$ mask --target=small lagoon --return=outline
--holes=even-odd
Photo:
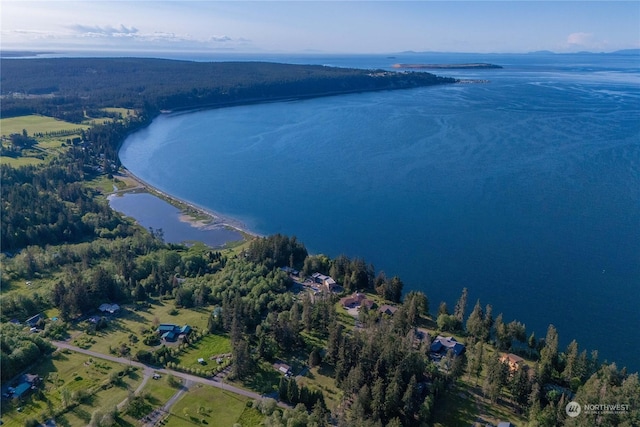
[[[146,192],[132,192],[110,196],[108,200],[113,209],[135,219],[141,225],[146,228],[162,229],[166,243],[183,243],[202,242],[207,245],[215,248],[224,246],[226,243],[238,241],[243,239],[242,234],[222,224],[202,224],[190,220],[176,207],[154,195]]]

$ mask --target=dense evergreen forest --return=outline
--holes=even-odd
[[[310,368],[323,367],[341,401],[330,411],[328,389],[283,376],[273,385],[279,399],[296,407],[275,412],[266,399],[258,405],[267,426],[407,426],[430,425],[462,400],[480,397],[528,420],[529,426],[640,426],[640,386],[638,375],[599,360],[597,351],[588,352],[573,341],[563,351],[557,330],[551,324],[544,337],[538,337],[517,320],[508,321],[478,300],[469,312],[468,290],[464,288],[452,311],[445,302],[433,306],[425,292],[404,292],[402,278],[387,276],[362,259],[309,254],[303,243],[292,237],[277,235],[253,239],[237,250],[222,252],[199,244],[188,246],[164,243],[160,230],[145,230],[111,210],[103,197],[86,185],[88,179],[118,171],[117,147],[127,133],[144,126],[159,110],[246,101],[449,82],[427,74],[380,74],[358,70],[256,63],[203,64],[174,61],[128,59],[2,60],[2,116],[33,112],[71,119],[106,106],[137,107],[135,116],[94,125],[61,154],[39,166],[2,167],[1,243],[4,254],[0,255],[1,313],[0,361],[5,382],[54,351],[47,339],[62,339],[106,301],[143,309],[155,304],[169,304],[177,310],[202,310],[208,313],[206,329],[197,335],[214,334],[230,338],[232,355],[231,378],[250,387],[255,376],[266,376],[262,367],[300,355]],[[148,325],[129,342],[115,343],[113,354],[176,370],[179,349],[160,344],[155,328]],[[344,294],[303,292],[282,267],[299,270],[301,278],[316,273],[332,276],[344,290]],[[392,314],[363,306],[355,322],[339,304],[339,297],[359,291],[396,310]],[[565,408],[569,401],[628,405],[628,411],[568,418]],[[465,353],[433,356],[430,345],[437,334],[454,335],[467,347]],[[58,320],[38,319],[39,335],[8,321],[23,321],[47,310],[55,310]],[[526,359],[526,368],[512,370],[500,357],[509,351]],[[109,325],[102,321],[86,326],[86,334]],[[37,290],[23,289],[33,280],[38,282]]]
[[[233,104],[376,90],[408,88],[438,84],[453,83],[456,79],[440,77],[424,72],[391,72],[310,65],[298,65],[258,62],[198,62],[152,59],[120,58],[59,58],[58,59],[0,59],[2,74],[0,78],[2,101],[0,112],[3,118],[33,113],[43,114],[73,122],[81,121],[84,117],[83,109],[89,106],[96,107],[121,106],[142,109],[152,114],[162,109],[173,110]]]

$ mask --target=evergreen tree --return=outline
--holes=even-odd
[[[334,319],[331,323],[329,327],[329,336],[327,342],[327,346],[326,359],[328,363],[334,364],[337,362],[338,354],[340,347],[340,343],[342,340],[342,336],[343,326]]]
[[[478,299],[470,315],[467,320],[466,325],[466,330],[469,335],[476,338],[480,340],[484,340],[485,333],[483,319],[484,314],[480,304],[480,300]]]
[[[313,309],[309,292],[305,292],[302,299],[302,323],[304,328],[307,333],[311,331],[313,325],[312,320]]]
[[[410,291],[405,298],[405,303],[408,301],[412,301],[415,306],[418,315],[422,315],[429,316],[429,301],[425,293],[418,291]]]
[[[362,420],[368,418],[370,414],[370,408],[372,400],[371,392],[368,385],[364,384],[360,389],[357,394],[352,407],[352,415],[355,420]]]
[[[288,380],[287,389],[287,394],[286,392],[287,401],[291,403],[295,403],[299,402],[299,388],[297,383],[294,379],[290,379]]]
[[[372,397],[371,406],[372,420],[381,420],[384,416],[384,406],[386,399],[386,386],[384,381],[382,377],[378,377],[375,381],[371,393]]]
[[[482,341],[477,341],[474,345],[469,347],[467,358],[467,367],[469,378],[472,374],[476,379],[476,385],[479,378],[483,368],[484,349],[484,345]]]
[[[540,360],[538,368],[538,376],[543,384],[551,380],[555,368],[557,364],[558,348],[558,335],[554,325],[549,325],[543,347],[540,354]]]
[[[565,366],[562,375],[563,379],[568,385],[577,374],[578,372],[578,344],[574,338],[568,346],[565,352]]]
[[[410,380],[408,384],[402,399],[403,406],[403,410],[405,418],[408,422],[414,421],[420,406],[420,392],[417,385],[417,381],[415,375],[412,375]]]
[[[484,315],[484,326],[486,335],[485,337],[485,341],[489,339],[490,332],[493,326],[494,322],[494,321],[492,313],[492,307],[489,303],[485,306]]]
[[[280,379],[278,389],[278,395],[281,400],[285,400],[288,398],[287,394],[288,388],[288,384],[289,380],[285,377],[283,375]]]
[[[511,336],[508,329],[506,324],[503,321],[503,316],[501,312],[496,319],[494,324],[496,340],[496,345],[500,350],[505,351],[510,349],[511,345]]]
[[[399,366],[394,372],[394,374],[387,386],[385,394],[384,411],[385,418],[389,419],[395,416],[398,410],[402,408],[401,404],[404,390],[404,384]]]
[[[442,301],[439,305],[438,313],[438,317],[439,316],[444,314],[447,315],[449,314],[448,309],[446,302]]]
[[[502,389],[506,381],[506,367],[499,359],[499,355],[497,351],[494,351],[489,357],[487,361],[486,368],[487,375],[483,384],[483,392],[485,396],[489,398],[491,402],[496,403],[501,394]]]
[[[243,339],[239,339],[233,342],[232,343],[232,354],[233,360],[232,371],[232,375],[236,378],[243,380],[251,374],[253,370],[253,362],[250,355],[248,343]]]
[[[467,304],[468,295],[468,291],[466,287],[462,289],[462,293],[456,304],[454,311],[454,315],[460,324],[463,322]]]
[[[521,368],[515,371],[509,379],[509,390],[516,404],[521,412],[525,410],[528,402],[531,391],[531,386],[529,379],[528,370]]]

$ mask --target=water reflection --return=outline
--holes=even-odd
[[[179,209],[165,201],[147,192],[133,192],[109,196],[109,202],[111,207],[127,216],[132,217],[145,228],[162,229],[166,243],[180,243],[201,242],[212,247],[221,247],[227,243],[242,240],[243,236],[237,231],[220,224],[205,225],[196,221],[189,220]]]

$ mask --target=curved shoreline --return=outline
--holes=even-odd
[[[183,215],[179,219],[189,223],[195,227],[221,226],[230,228],[240,233],[245,241],[255,237],[264,237],[259,234],[249,230],[241,221],[225,216],[206,208],[162,191],[141,179],[120,163],[121,172],[118,174],[126,176],[138,184],[132,188],[126,188],[122,190],[116,190],[109,194],[120,194],[137,190],[146,191],[159,197],[179,209]],[[272,103],[299,101],[324,97],[393,90],[414,89],[418,87],[433,86],[444,84],[462,83],[457,79],[435,76],[444,80],[422,86],[393,87],[328,91],[303,95],[263,98],[253,98],[241,100],[221,102],[196,106],[181,107],[170,110],[160,110],[153,114],[144,125],[128,132],[117,146],[118,158],[121,148],[128,136],[151,125],[156,118],[163,115],[170,116],[188,114],[194,112],[239,106]],[[196,217],[200,215],[205,216],[205,221]],[[190,210],[196,213],[191,215]]]
[[[138,191],[144,191],[157,197],[165,201],[180,210],[179,221],[187,222],[192,226],[198,228],[210,228],[225,227],[236,231],[242,236],[242,240],[246,241],[256,237],[262,236],[250,230],[240,221],[220,214],[214,211],[175,196],[163,191],[141,179],[123,166],[120,166],[122,170],[119,175],[124,176],[138,184],[136,186],[113,191],[109,196]],[[226,245],[231,242],[225,242]]]

